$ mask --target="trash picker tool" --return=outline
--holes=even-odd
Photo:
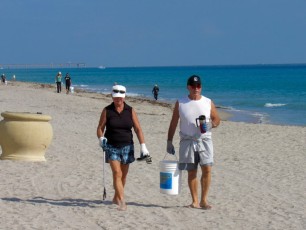
[[[105,181],[105,152],[103,149],[103,188],[104,186],[103,195],[103,200],[107,199],[106,198],[106,194]]]

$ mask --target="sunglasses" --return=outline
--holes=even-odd
[[[121,90],[113,90],[114,94],[115,93],[125,94],[125,91]]]
[[[200,89],[201,88],[201,84],[194,84],[196,85],[191,85],[189,86],[193,89],[197,89],[195,88]]]

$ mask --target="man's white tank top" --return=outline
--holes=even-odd
[[[190,100],[187,95],[187,97],[179,100],[179,105],[180,127],[180,132],[184,135],[185,135],[197,138],[201,138],[211,136],[211,132],[209,129],[205,134],[201,134],[200,129],[196,124],[196,118],[199,118],[200,115],[205,115],[206,119],[206,122],[210,122],[211,108],[211,99],[207,98],[208,97],[201,96],[201,100]]]

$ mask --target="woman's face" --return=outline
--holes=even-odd
[[[118,97],[114,97],[112,98],[115,105],[116,106],[120,106],[124,104],[124,99],[126,98]]]

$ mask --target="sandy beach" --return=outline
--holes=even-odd
[[[0,84],[0,112],[8,111],[19,112],[40,112],[52,116],[53,140],[46,152],[46,162],[0,161],[0,210],[0,229],[183,229],[306,229],[306,127],[243,123],[226,121],[227,117],[221,110],[222,124],[213,133],[215,157],[209,200],[213,208],[208,210],[185,208],[191,201],[187,181],[187,172],[183,173],[182,193],[176,196],[161,194],[159,190],[159,162],[164,159],[176,159],[166,153],[166,145],[167,133],[172,113],[172,107],[167,104],[127,97],[125,101],[136,109],[145,137],[147,146],[154,162],[150,165],[140,161],[131,164],[125,191],[126,201],[128,206],[127,211],[119,212],[111,202],[113,194],[111,171],[108,164],[106,168],[106,182],[107,198],[102,203],[103,185],[103,176],[102,151],[98,144],[96,129],[102,109],[112,101],[109,96],[75,90],[74,94],[56,93],[55,86],[16,82],[9,82],[7,86]],[[134,133],[136,158],[139,154],[139,144]],[[177,129],[174,144],[177,150],[179,141]]]

